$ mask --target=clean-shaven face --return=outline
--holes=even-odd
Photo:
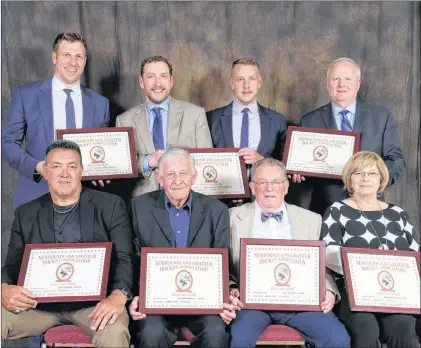
[[[252,103],[256,100],[257,94],[262,85],[262,79],[259,70],[257,66],[250,65],[238,64],[233,69],[231,75],[231,87],[233,91],[235,100],[240,104],[246,106]]]
[[[327,80],[327,88],[329,96],[332,102],[344,108],[348,107],[351,104],[356,100],[357,96],[360,86],[360,80],[357,75],[357,67],[352,63],[348,61],[339,61],[332,66]]]
[[[52,52],[52,61],[55,66],[55,76],[67,87],[72,87],[79,81],[82,73],[83,73],[86,62],[86,52],[83,43],[79,41],[71,42],[63,40],[58,45],[55,51]]]

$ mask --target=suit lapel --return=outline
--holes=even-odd
[[[168,131],[168,135],[166,147],[167,149],[171,147],[177,146],[179,143],[179,138],[181,122],[184,114],[182,105],[178,101],[173,98],[170,99],[169,110]]]
[[[259,104],[258,103],[259,116],[261,129],[260,140],[257,150],[258,153],[264,153],[263,149],[267,148],[266,147],[266,144],[268,140],[270,132],[272,120],[271,116],[265,113],[261,105]]]
[[[332,114],[331,107],[331,103],[327,104],[328,105],[323,106],[320,112],[321,117],[324,123],[326,128],[331,129],[337,130],[337,126]]]
[[[158,209],[153,209],[152,212],[157,224],[159,227],[165,238],[168,242],[170,246],[175,246],[174,238],[172,232],[169,220],[169,216],[168,212],[165,208],[165,202],[164,193],[162,190],[158,196],[155,202],[155,207]]]
[[[227,148],[233,148],[234,146],[233,139],[232,118],[232,111],[233,103],[231,102],[225,109],[220,119],[221,124],[221,128],[223,136]]]
[[[242,238],[252,238],[253,236],[254,223],[255,209],[255,203],[243,204],[237,214],[236,232],[238,241]]]
[[[204,214],[204,209],[202,204],[200,198],[195,192],[191,191],[192,197],[192,202],[191,207],[192,209],[190,218],[190,222],[188,240],[188,245],[190,248],[206,216],[205,212]]]
[[[43,82],[38,93],[38,100],[46,137],[46,143],[48,144],[52,143],[55,138],[54,129],[53,111],[52,92],[52,79]]]
[[[43,243],[55,243],[54,227],[53,216],[53,209],[51,197],[50,195],[46,195],[42,201],[40,207],[38,216],[40,228],[40,232]]]
[[[302,220],[300,215],[297,211],[294,206],[289,205],[285,203],[289,221],[291,225],[291,229],[292,239],[295,240],[307,240],[308,238],[306,225],[302,224]]]
[[[83,128],[90,128],[93,126],[94,116],[94,105],[91,94],[88,89],[83,86],[81,86],[82,99],[83,113]]]
[[[366,110],[363,103],[359,103],[357,100],[356,105],[356,110],[354,123],[353,127],[353,131],[358,132],[362,132],[364,125],[364,123],[367,118],[366,114]]]
[[[82,242],[94,242],[94,224],[95,218],[94,205],[92,202],[92,197],[89,191],[82,189],[80,200],[80,216],[81,236]]]
[[[136,112],[134,117],[135,131],[138,136],[139,143],[143,143],[146,153],[151,153],[155,152],[155,148],[153,143],[152,136],[149,130],[149,124],[146,112],[146,108],[145,104],[141,104]]]

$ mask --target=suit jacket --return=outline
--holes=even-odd
[[[257,150],[257,152],[267,157],[272,157],[281,160],[286,133],[286,121],[284,115],[268,108],[258,105],[261,129],[261,138]],[[207,112],[207,117],[212,137],[213,146],[216,148],[233,148],[234,146],[233,140],[232,119],[232,109],[233,103],[230,103],[229,105]]]
[[[125,204],[121,198],[115,195],[94,190],[83,188],[80,197],[80,218],[82,242],[112,242],[112,252],[108,285],[109,293],[118,288],[132,290],[132,260],[133,256],[132,245],[132,234]],[[2,271],[2,282],[13,285],[17,284],[18,277],[26,244],[34,244],[55,243],[52,200],[49,193],[22,205],[16,209],[13,223],[8,251]]]
[[[19,174],[14,201],[14,207],[36,198],[48,192],[48,185],[43,179],[37,184],[33,179],[33,174],[37,163],[44,159],[47,146],[54,141],[55,136],[54,132],[52,90],[52,79],[19,86],[14,90],[8,111],[8,115],[2,133],[2,149],[4,157],[11,167],[18,170]],[[86,87],[81,86],[83,110],[83,128],[98,127],[107,127],[109,122],[109,100]],[[25,148],[21,147],[25,140]]]
[[[361,133],[360,146],[360,151],[371,151],[376,153],[383,158],[389,170],[390,178],[389,185],[394,184],[403,173],[406,165],[400,145],[396,128],[396,124],[390,110],[385,108],[364,103],[357,100],[355,120],[353,130]],[[307,194],[307,199],[312,194],[310,206],[310,210],[323,214],[326,208],[334,202],[345,199],[348,195],[341,180],[329,179],[311,178],[302,184],[302,188]],[[331,111],[331,105],[330,103],[303,116],[301,120],[301,126],[318,128],[337,129],[337,126]],[[299,204],[303,206],[309,206],[305,204]]]
[[[208,125],[206,119],[205,112],[203,108],[187,102],[177,100],[171,97],[170,101],[167,146],[169,148],[175,147],[184,148],[200,148],[198,147],[208,148],[212,147],[212,143]],[[136,184],[132,194],[133,197],[159,189],[159,185],[155,176],[156,170],[148,172],[144,172],[143,167],[144,156],[155,152],[151,131],[150,133],[149,129],[145,103],[133,108],[118,116],[116,122],[116,127],[133,127],[135,131],[135,143],[138,161],[138,166],[140,177]]]
[[[239,207],[234,207],[229,209],[231,238],[230,244],[233,269],[233,276],[239,280],[240,272],[240,238],[253,238],[254,221],[255,211],[255,203],[247,203]],[[295,240],[319,240],[320,236],[322,220],[320,215],[319,215],[297,206],[285,203],[293,235]],[[340,295],[330,270],[326,268],[326,289],[332,291],[336,296],[336,300],[339,301]]]

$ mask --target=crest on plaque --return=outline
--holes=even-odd
[[[182,270],[177,273],[175,280],[175,284],[178,292],[190,292],[190,290],[193,284],[193,278],[191,274],[191,273],[186,270]]]
[[[378,273],[378,282],[380,286],[382,291],[393,291],[394,285],[394,279],[392,275],[392,274],[387,271],[383,270]]]
[[[90,151],[90,156],[93,164],[94,163],[100,163],[104,161],[105,157],[105,150],[100,146],[93,146]]]
[[[277,284],[275,285],[280,286],[288,286],[289,282],[291,278],[291,271],[289,267],[286,263],[279,263],[275,268],[274,273],[274,277]]]
[[[328,154],[328,150],[325,146],[321,145],[319,145],[314,148],[313,153],[314,160],[319,161],[323,161],[327,158]]]
[[[208,165],[203,168],[203,176],[206,182],[215,182],[217,178],[217,171],[215,167]]]
[[[63,263],[58,266],[56,272],[56,282],[70,282],[72,277],[74,273],[74,267],[71,263],[67,262],[65,263]]]

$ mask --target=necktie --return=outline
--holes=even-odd
[[[281,223],[283,215],[283,211],[282,211],[275,213],[269,213],[262,211],[261,216],[261,220],[262,222],[266,222],[268,219],[272,218],[276,219],[279,223]]]
[[[352,127],[348,118],[347,115],[349,111],[344,109],[345,110],[340,111],[339,113],[340,113],[342,117],[341,124],[341,130],[346,131],[352,131]]]
[[[242,111],[243,115],[242,121],[241,132],[240,144],[240,148],[247,147],[248,147],[249,137],[249,121],[248,114],[249,110],[248,108],[244,108]]]
[[[66,129],[72,129],[76,128],[75,113],[73,101],[70,95],[72,91],[71,89],[64,89],[63,91],[65,92],[67,96],[65,105],[66,115]]]
[[[156,107],[151,110],[155,113],[155,117],[154,119],[152,132],[153,140],[154,145],[156,150],[160,149],[165,150],[164,140],[163,133],[162,121],[161,108],[157,107]]]

